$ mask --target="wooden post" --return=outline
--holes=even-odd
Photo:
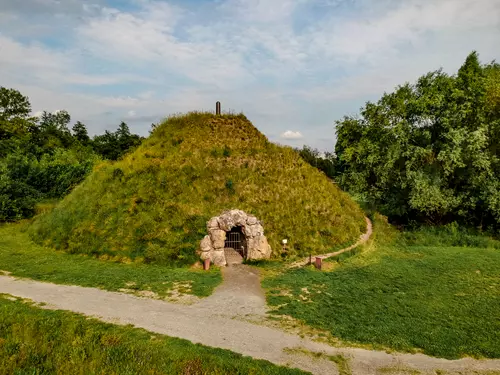
[[[208,271],[210,267],[211,260],[209,259],[205,259],[204,262],[204,270]]]
[[[323,258],[319,257],[314,258],[316,259],[315,266],[317,269],[321,270],[322,266],[322,259]]]
[[[216,103],[216,115],[221,115],[221,104],[218,100]]]

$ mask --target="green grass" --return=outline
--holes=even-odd
[[[500,257],[499,242],[485,237],[473,239],[473,234],[451,228],[426,230],[422,229],[414,233],[399,234],[380,219],[376,218],[374,239],[363,252],[342,262],[330,272],[323,272],[308,268],[272,275],[262,283],[268,290],[268,303],[277,308],[276,313],[289,315],[313,327],[324,330],[346,342],[361,344],[370,344],[377,348],[388,348],[400,351],[421,351],[430,355],[448,358],[465,356],[500,358]],[[450,246],[451,243],[465,243],[463,241],[485,247]]]
[[[194,294],[198,296],[208,296],[222,280],[219,270],[212,268],[209,272],[184,268],[174,268],[162,266],[133,263],[129,264],[101,260],[84,256],[73,255],[40,246],[33,243],[27,234],[22,231],[27,224],[8,224],[0,225],[0,270],[9,271],[15,276],[23,277],[60,284],[70,284],[91,287],[97,287],[111,291],[115,291],[120,289],[147,290],[157,293],[160,297],[166,296],[174,283],[190,284],[190,288],[184,287],[181,291],[187,294]]]
[[[272,144],[242,115],[215,116],[208,113],[192,113],[185,115],[172,117],[156,128],[150,137],[135,151],[120,161],[102,163],[96,166],[92,174],[49,213],[39,215],[29,234],[39,243],[72,253],[103,254],[124,256],[134,259],[140,258],[152,263],[173,265],[191,264],[197,260],[196,251],[203,236],[207,234],[206,223],[211,217],[220,215],[224,210],[237,208],[258,217],[262,222],[274,256],[279,258],[282,238],[288,238],[290,257],[325,253],[359,238],[366,226],[361,208],[322,173],[308,164],[291,148]]]
[[[226,374],[306,374],[301,371],[276,366],[266,361],[252,359],[226,350],[210,348],[184,340],[151,333],[141,329],[104,323],[73,313],[40,309],[19,301],[13,301],[0,296],[0,374],[80,374],[84,375],[91,374],[183,374],[187,375]]]

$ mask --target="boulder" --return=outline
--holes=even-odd
[[[248,240],[248,250],[247,259],[257,260],[262,259],[266,259],[270,258],[271,254],[271,248],[265,236],[262,235]]]
[[[235,226],[236,226],[233,220],[232,216],[228,215],[221,215],[223,216],[219,217],[219,228],[224,231],[229,231]]]
[[[199,254],[201,260],[203,261],[207,259],[211,259],[213,254],[213,252],[211,251],[207,252],[201,252],[201,254]]]
[[[208,235],[204,237],[200,244],[200,248],[202,252],[208,252],[213,250],[212,242],[210,236]]]
[[[218,249],[224,248],[225,241],[226,237],[226,233],[225,231],[220,229],[215,229],[217,230],[212,230],[210,233],[210,237],[212,244],[213,248]]]
[[[226,265],[226,261],[225,257],[224,250],[216,250],[212,252],[212,263],[217,266],[224,266]]]
[[[208,221],[207,226],[208,231],[215,229],[219,229],[219,224],[218,217],[213,217]]]
[[[240,210],[232,210],[230,213],[230,214],[232,218],[232,222],[233,222],[235,226],[243,226],[245,225],[247,220],[247,216],[246,213]]]
[[[249,226],[253,225],[256,225],[258,222],[257,218],[254,216],[249,216],[247,219],[246,224],[251,225]]]
[[[262,236],[264,232],[264,231],[263,227],[259,224],[255,224],[257,225],[248,225],[244,227],[244,233],[247,238],[249,237],[253,238],[254,237]]]

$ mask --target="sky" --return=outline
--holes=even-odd
[[[500,61],[500,0],[156,0],[0,0],[0,86],[15,88],[30,98],[33,113],[66,109],[71,115],[73,123],[79,120],[86,124],[91,135],[114,129],[124,120],[136,134],[147,135],[152,123],[157,123],[168,115],[196,110],[215,111],[216,100],[221,102],[223,111],[243,112],[257,128],[273,142],[299,147],[306,144],[324,151],[332,151],[335,143],[335,121],[346,115],[356,115],[367,101],[374,101],[400,84],[412,82],[425,73],[442,68],[445,72],[454,73],[472,50],[477,51],[482,62]]]

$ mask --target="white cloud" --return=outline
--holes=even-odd
[[[303,138],[303,136],[301,132],[297,131],[294,131],[288,130],[281,134],[281,138],[290,140],[294,139],[299,139]]]
[[[7,6],[0,9],[0,22],[4,26],[0,35],[0,84],[17,88],[30,97],[34,110],[68,109],[74,120],[89,120],[89,130],[105,128],[125,115],[139,125],[139,119],[198,109],[212,110],[216,100],[221,100],[224,109],[243,110],[261,130],[274,139],[285,139],[293,143],[307,128],[307,142],[314,144],[333,142],[333,122],[399,84],[442,66],[449,72],[454,72],[470,51],[477,50],[484,62],[500,58],[497,46],[500,35],[500,0],[407,0],[403,1],[333,0],[225,0],[193,6],[187,3],[149,0],[130,0],[133,6],[114,9],[101,5],[105,1],[93,0],[92,5],[82,6],[80,1],[26,0],[5,0]],[[44,44],[45,36],[56,28],[53,44]],[[145,122],[144,135],[151,124]],[[283,125],[295,130],[284,131]]]

